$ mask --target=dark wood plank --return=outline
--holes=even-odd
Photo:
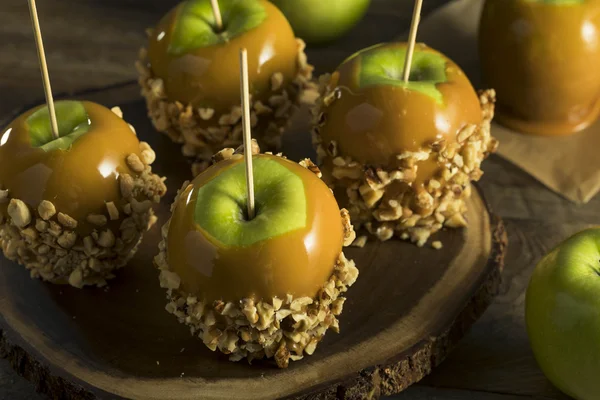
[[[35,388],[31,383],[24,378],[16,374],[6,361],[2,360],[2,366],[0,366],[0,400],[20,400],[29,399],[33,400],[38,399],[44,399],[47,397],[36,393]]]

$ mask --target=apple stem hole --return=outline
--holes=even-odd
[[[260,208],[258,204],[255,203],[255,214],[254,218],[249,218],[247,203],[245,202],[242,204],[240,204],[240,208],[241,220],[245,222],[249,222],[251,221],[258,216],[260,212]]]
[[[213,28],[213,32],[218,35],[219,35],[226,31],[226,27],[224,25],[222,26],[214,25]]]

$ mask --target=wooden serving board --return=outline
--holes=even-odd
[[[26,270],[0,256],[0,356],[6,357],[18,372],[34,382],[39,390],[56,399],[94,399],[99,398],[170,399],[373,398],[398,392],[427,375],[446,355],[491,302],[498,289],[506,245],[503,223],[491,214],[481,194],[476,189],[469,203],[468,229],[441,231],[434,239],[443,241],[444,249],[421,248],[396,240],[346,250],[347,257],[354,259],[360,271],[359,279],[349,292],[340,323],[341,334],[328,333],[313,356],[291,363],[288,369],[281,371],[268,362],[234,363],[208,349],[171,315],[165,311],[165,291],[159,287],[158,274],[151,263],[158,246],[160,225],[167,219],[170,204],[183,181],[190,178],[190,168],[180,155],[180,148],[163,135],[157,134],[146,117],[146,111],[135,83],[86,92],[77,96],[109,106],[120,105],[126,120],[135,126],[140,138],[149,142],[157,152],[156,172],[167,177],[169,192],[158,210],[159,222],[146,236],[137,254],[127,267],[120,271],[107,289],[88,288],[80,290],[67,286],[58,286],[30,279]],[[291,158],[312,157],[305,110],[297,115],[296,121],[284,140],[284,152]]]

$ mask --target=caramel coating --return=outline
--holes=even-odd
[[[106,107],[87,101],[82,101],[91,122],[89,131],[75,141],[69,150],[55,150],[48,152],[31,146],[26,119],[41,106],[28,111],[17,118],[0,133],[0,187],[9,190],[11,197],[20,199],[35,210],[43,199],[53,203],[58,211],[67,214],[78,221],[78,231],[92,230],[84,220],[90,214],[103,214],[106,209],[106,202],[122,203],[118,180],[120,173],[132,173],[126,164],[126,157],[132,153],[140,155],[139,141],[127,123]],[[0,204],[0,213],[6,215],[6,204]]]
[[[446,68],[447,82],[436,84],[437,89],[443,94],[443,104],[439,104],[427,95],[398,86],[384,85],[365,87],[359,87],[358,77],[361,66],[361,56],[359,55],[344,62],[333,75],[330,85],[331,90],[337,87],[338,96],[326,110],[326,121],[320,131],[324,144],[335,140],[340,155],[347,156],[361,163],[376,166],[386,166],[394,163],[397,156],[409,151],[418,151],[426,146],[444,139],[448,144],[456,142],[457,132],[466,125],[481,123],[482,115],[477,95],[466,75],[454,62],[446,57]],[[418,173],[416,182],[420,183],[432,177],[439,168],[434,153],[431,158],[418,164]],[[417,44],[415,52],[441,53],[422,44]],[[406,43],[390,43],[378,48],[406,48]]]
[[[208,107],[214,109],[219,113],[228,111],[234,105],[239,104],[239,48],[248,49],[248,71],[251,84],[250,90],[254,100],[265,100],[265,96],[270,93],[270,80],[273,74],[280,72],[283,76],[283,85],[289,84],[297,74],[298,68],[296,61],[298,48],[292,28],[282,13],[272,4],[265,0],[260,0],[267,13],[267,18],[261,25],[239,36],[235,37],[226,43],[197,49],[182,56],[170,55],[167,50],[174,30],[177,17],[184,4],[180,4],[172,10],[162,19],[154,30],[149,39],[148,58],[153,75],[164,80],[166,93],[170,100],[192,105],[196,107]]]
[[[497,91],[498,99],[497,119],[509,127],[525,133],[545,135],[562,135],[579,131],[595,121],[600,113],[600,76],[595,66],[600,65],[600,1],[588,1],[575,5],[557,5],[519,0],[488,0],[484,7],[480,27],[479,47],[485,82]]]
[[[227,248],[213,242],[202,233],[194,219],[194,211],[199,188],[223,171],[244,160],[242,158],[221,161],[197,177],[184,191],[175,205],[168,233],[168,263],[172,271],[179,275],[183,291],[197,295],[202,300],[238,301],[243,298],[269,301],[275,296],[283,299],[288,293],[297,298],[305,296],[313,297],[330,277],[343,246],[343,231],[339,207],[330,190],[313,172],[291,161],[271,155],[256,155],[255,157],[271,157],[302,178],[307,201],[307,223],[305,228],[295,230],[244,248],[236,247]]]

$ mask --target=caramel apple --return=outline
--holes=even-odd
[[[333,74],[321,77],[321,96],[313,110],[314,120],[313,139],[326,179],[335,192],[341,205],[348,208],[353,222],[381,240],[389,240],[394,234],[423,246],[432,233],[442,228],[464,226],[465,199],[470,195],[470,181],[479,179],[482,174],[480,163],[496,147],[496,142],[490,135],[490,122],[493,116],[494,92],[490,90],[477,95],[468,79],[460,68],[444,55],[422,44],[416,45],[408,83],[402,79],[407,47],[405,43],[387,43],[365,49],[348,58]],[[363,236],[357,239],[356,245],[363,245],[367,239]]]
[[[524,133],[540,135],[566,135],[582,130],[595,121],[600,113],[600,75],[595,67],[600,64],[600,2],[584,0],[487,0],[481,17],[479,36],[479,49],[484,81],[498,92],[497,120],[508,127]]]
[[[338,316],[346,299],[342,295],[356,280],[358,272],[353,262],[344,257],[342,247],[351,243],[355,236],[346,211],[339,208],[333,194],[321,180],[318,168],[307,159],[299,164],[271,154],[253,155],[256,216],[250,220],[246,211],[245,167],[243,156],[228,148],[215,155],[216,163],[182,188],[172,207],[172,217],[163,228],[163,241],[155,261],[160,270],[161,286],[167,289],[170,301],[167,308],[211,349],[230,354],[230,360],[274,358],[279,367],[286,368],[290,360],[297,360],[314,352],[317,344],[328,329],[338,331]]]
[[[211,155],[226,146],[236,147],[242,143],[241,109],[239,103],[239,81],[238,50],[246,47],[248,55],[253,130],[259,134],[257,138],[262,147],[272,150],[279,149],[282,134],[292,114],[302,99],[309,101],[316,96],[315,86],[310,82],[313,67],[307,64],[303,41],[296,39],[286,17],[267,0],[218,0],[223,18],[223,27],[219,31],[209,0],[188,0],[178,5],[166,15],[150,33],[147,51],[143,48],[138,65],[142,93],[146,100],[149,114],[157,130],[168,134],[174,141],[183,143],[183,155],[195,158],[194,175],[206,168]]]
[[[156,155],[147,143],[139,141],[132,127],[124,121],[118,108],[109,109],[89,101],[57,101],[55,105],[60,138],[54,139],[50,128],[48,107],[44,106],[37,107],[22,114],[0,132],[0,246],[5,256],[29,269],[32,277],[56,283],[68,283],[76,287],[87,285],[104,285],[107,278],[113,278],[113,271],[125,265],[134,253],[143,235],[156,220],[151,206],[167,192],[162,178],[152,173],[151,166]]]

